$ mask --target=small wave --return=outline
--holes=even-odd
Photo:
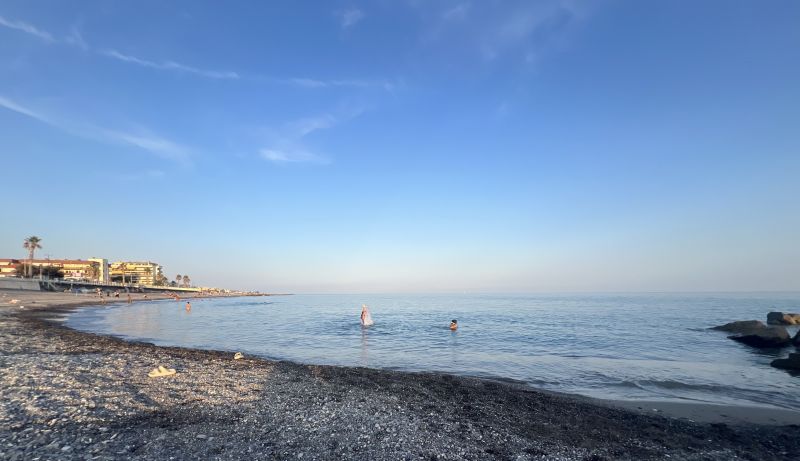
[[[617,383],[617,386],[635,388],[648,391],[653,391],[654,389],[679,390],[689,390],[713,392],[720,392],[729,391],[736,388],[724,385],[700,384],[692,384],[680,381],[672,380],[626,380]]]
[[[257,306],[264,306],[274,304],[274,302],[268,301],[261,301],[263,302],[256,301],[251,302],[234,302],[226,304],[221,303],[217,305],[222,306],[234,306],[238,307]]]

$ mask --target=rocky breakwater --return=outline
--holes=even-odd
[[[786,313],[774,311],[768,313],[767,318],[767,323],[770,325],[800,325],[800,314],[792,313]]]
[[[728,338],[747,345],[758,348],[781,348],[793,345],[800,349],[800,329],[792,338],[784,325],[800,325],[800,314],[785,314],[781,312],[769,312],[767,319],[769,326],[758,320],[737,321],[710,328],[714,330],[732,333]],[[788,357],[772,360],[771,366],[782,369],[800,371],[800,353],[790,353]]]
[[[790,353],[788,358],[780,359],[776,359],[771,362],[771,366],[782,369],[791,370],[795,370],[800,371],[800,353]]]
[[[778,348],[787,346],[791,344],[792,340],[786,328],[782,326],[767,326],[763,322],[755,320],[748,321],[738,321],[711,328],[715,330],[735,333],[728,338],[753,347],[762,348]]]

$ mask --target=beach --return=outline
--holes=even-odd
[[[136,343],[76,331],[63,326],[58,317],[71,308],[97,303],[97,296],[31,292],[4,292],[0,330],[0,458],[5,459],[403,459],[760,459],[797,459],[800,448],[797,412],[703,405],[604,401],[537,390],[524,384],[435,373],[411,373],[361,368],[305,365],[252,358],[233,360],[233,351],[204,351]],[[149,378],[147,373],[159,364],[178,371],[173,377]],[[6,302],[12,298],[21,300],[12,306]]]

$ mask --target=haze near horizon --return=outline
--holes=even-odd
[[[664,2],[549,0],[543,1],[337,2],[285,2],[259,5],[185,1],[121,3],[88,1],[78,4],[12,1],[0,5],[0,158],[4,174],[0,258],[24,258],[23,239],[34,234],[43,239],[40,257],[156,261],[169,277],[186,272],[198,285],[289,292],[800,291],[800,59],[799,2]]]

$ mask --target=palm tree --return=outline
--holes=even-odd
[[[118,269],[121,271],[122,275],[122,284],[125,285],[125,272],[127,269],[127,265],[125,262],[121,262],[120,264],[119,262]]]
[[[98,263],[91,263],[86,269],[84,273],[84,277],[94,281],[98,279],[100,273],[100,269]]]
[[[182,278],[182,277],[179,273],[177,276],[176,274],[175,280],[177,285],[180,285]]]
[[[188,275],[183,275],[182,281],[183,279],[183,285],[186,287],[188,287],[190,283],[190,279]]]
[[[36,236],[31,236],[24,240],[23,247],[29,251],[29,265],[28,272],[31,274],[28,276],[32,277],[33,271],[33,264],[34,254],[36,249],[40,249],[43,247],[40,245],[41,239]]]

